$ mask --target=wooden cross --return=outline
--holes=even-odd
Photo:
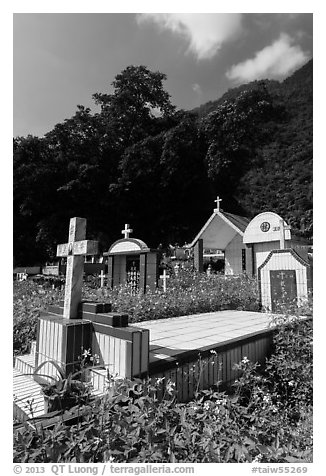
[[[130,227],[129,229],[130,225],[129,224],[125,224],[125,229],[120,232],[124,235],[125,239],[128,238],[129,238],[130,233],[134,232],[133,231]]]
[[[166,274],[166,269],[163,269],[163,275],[160,275],[160,277],[163,281],[163,291],[166,292],[166,286],[167,282],[166,282],[167,280],[170,276]]]
[[[215,209],[213,210],[216,211],[220,211],[220,202],[223,200],[219,198],[219,197],[218,195],[216,200],[213,201],[216,202],[217,205]]]
[[[75,217],[70,219],[68,243],[57,245],[57,257],[67,257],[65,292],[64,305],[64,312],[63,317],[69,319],[74,319],[78,318],[78,307],[81,300],[83,274],[84,256],[87,255],[98,254],[98,241],[85,240],[86,234],[86,219],[77,217]]]
[[[285,231],[287,230],[291,230],[291,226],[287,225],[284,224],[284,220],[282,218],[280,221],[280,249],[285,249]]]
[[[105,274],[103,271],[103,270],[102,268],[100,275],[100,287],[102,288],[104,285],[104,280],[106,275]]]

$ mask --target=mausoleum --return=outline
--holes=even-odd
[[[259,268],[272,250],[287,249],[294,249],[299,256],[305,260],[308,260],[308,252],[309,246],[306,240],[297,237],[291,233],[291,227],[277,214],[273,212],[264,212],[257,215],[251,220],[246,229],[243,238],[243,243],[250,251],[250,259],[252,266],[251,275],[256,276]]]
[[[203,255],[206,249],[212,249],[220,250],[224,253],[225,265],[225,275],[234,275],[245,273],[249,276],[257,276],[258,269],[272,250],[288,248],[294,249],[301,258],[308,262],[308,252],[310,245],[306,240],[291,234],[290,226],[277,214],[273,212],[260,213],[251,220],[249,218],[228,213],[221,209],[219,205],[221,199],[217,196],[217,206],[208,220],[187,248],[194,248],[195,264],[200,261],[199,255]]]
[[[108,256],[108,287],[113,287],[121,285],[129,285],[132,291],[145,293],[147,288],[153,291],[156,289],[158,281],[158,251],[154,249],[149,248],[145,242],[139,239],[133,238],[129,236],[133,231],[127,223],[124,230],[120,233],[124,234],[124,238],[118,240],[112,244],[105,256]]]
[[[196,246],[201,239],[203,251],[206,249],[214,249],[223,251],[225,260],[225,275],[231,275],[240,274],[244,272],[248,274],[251,272],[251,257],[250,250],[243,242],[243,236],[250,219],[240,216],[225,212],[219,207],[221,199],[217,196],[217,206],[208,220],[193,240],[187,247],[192,248]]]

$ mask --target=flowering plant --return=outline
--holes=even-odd
[[[91,386],[84,380],[87,380],[85,371],[91,364],[94,368],[94,364],[99,360],[97,355],[92,356],[90,349],[86,350],[82,349],[83,351],[82,355],[78,357],[79,363],[79,369],[75,372],[70,374],[66,377],[62,369],[57,362],[48,360],[43,362],[35,369],[34,374],[35,376],[45,378],[51,382],[40,381],[48,412],[70,408],[76,405],[84,404],[90,401],[91,393]],[[40,374],[39,371],[48,363],[55,367],[57,375],[56,377],[45,374]]]

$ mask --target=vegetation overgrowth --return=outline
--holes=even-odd
[[[91,283],[84,283],[83,290],[83,299],[88,300],[111,302],[114,311],[125,312],[129,314],[129,322],[138,322],[153,319],[159,319],[191,314],[229,309],[254,310],[259,310],[257,287],[256,281],[245,277],[225,277],[221,275],[213,275],[199,274],[186,270],[180,270],[178,276],[171,276],[168,282],[168,293],[163,293],[161,289],[154,293],[132,295],[126,287],[122,287],[111,290],[106,287],[101,288]],[[63,290],[48,288],[45,293],[45,289],[32,281],[14,282],[14,350],[15,354],[28,352],[31,343],[36,337],[36,323],[41,311],[46,309],[49,304],[57,304],[64,296]]]
[[[234,385],[234,392],[229,395],[219,390],[218,381],[215,388],[198,393],[193,401],[186,403],[176,403],[173,384],[159,379],[154,382],[134,382],[124,381],[116,382],[116,393],[109,393],[102,399],[83,407],[84,417],[78,424],[67,426],[60,421],[52,430],[34,430],[27,426],[14,434],[14,461],[27,463],[66,462],[88,463],[93,462],[148,462],[163,463],[250,462],[273,463],[279,462],[292,463],[312,462],[312,320],[293,319],[289,321],[286,317],[279,327],[275,337],[275,349],[263,372],[259,372],[258,365],[244,357],[237,366],[241,373]],[[159,385],[164,385],[166,398],[158,400],[156,395]]]
[[[97,93],[93,97],[101,111],[93,113],[89,108],[79,105],[74,116],[58,124],[43,137],[15,137],[13,162],[14,178],[13,190],[14,244],[15,262],[17,266],[27,266],[55,259],[57,243],[66,242],[69,219],[74,215],[87,218],[87,237],[100,241],[101,251],[107,251],[109,247],[120,235],[122,217],[129,217],[136,234],[150,246],[167,248],[169,244],[191,242],[211,212],[217,192],[223,199],[222,207],[225,211],[249,217],[268,210],[280,214],[292,228],[293,233],[312,238],[312,130],[313,65],[311,60],[283,82],[264,80],[254,81],[229,91],[220,98],[193,111],[176,110],[164,86],[166,76],[159,72],[153,72],[142,66],[129,66],[116,77],[109,94]],[[153,114],[154,109],[162,114]]]

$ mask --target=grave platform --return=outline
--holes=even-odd
[[[223,386],[229,386],[237,377],[238,373],[231,367],[246,357],[253,362],[257,362],[263,365],[266,357],[270,354],[273,335],[273,330],[270,325],[271,319],[271,314],[258,312],[226,310],[212,313],[205,313],[158,320],[147,321],[135,324],[139,328],[147,328],[150,332],[149,359],[149,376],[155,378],[164,378],[166,383],[169,379],[175,384],[179,401],[185,401],[193,398],[196,390],[214,385],[217,381],[221,381]]]
[[[175,384],[178,401],[186,401],[193,398],[197,390],[207,388],[220,381],[223,386],[228,386],[237,378],[238,374],[233,368],[234,363],[239,363],[244,356],[253,362],[263,363],[270,352],[273,334],[273,330],[270,326],[271,314],[258,312],[224,310],[217,312],[192,315],[136,323],[129,326],[130,332],[146,332],[150,337],[149,341],[148,372],[140,373],[140,377],[148,376],[152,379],[163,378],[163,385],[158,396],[163,398],[167,383],[171,381]],[[16,399],[14,404],[15,414],[19,419],[31,418],[26,406],[26,399],[33,399],[37,406],[37,416],[44,412],[42,398],[40,398],[41,388],[33,379],[32,375],[28,378],[25,373],[32,374],[34,369],[36,347],[34,343],[30,355],[23,356],[16,358],[14,385],[14,392]],[[92,375],[93,396],[104,394],[108,383],[106,378],[107,370],[93,369]],[[119,332],[129,329],[121,327]]]

